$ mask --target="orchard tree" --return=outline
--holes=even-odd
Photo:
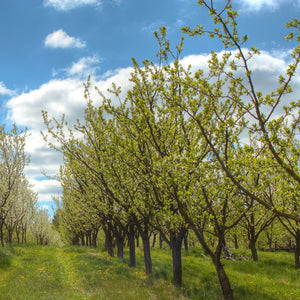
[[[4,246],[4,242],[3,229],[6,219],[11,210],[14,206],[14,202],[17,198],[16,197],[18,185],[23,174],[24,167],[29,163],[29,159],[24,150],[27,133],[18,130],[16,126],[14,125],[10,132],[6,131],[4,126],[0,126],[0,233],[1,245]]]
[[[300,45],[296,46],[291,55],[291,62],[286,71],[286,75],[279,75],[278,88],[274,91],[265,95],[257,89],[254,83],[255,73],[251,72],[249,61],[261,53],[254,47],[245,50],[244,45],[249,37],[239,35],[237,27],[237,12],[233,10],[229,0],[223,9],[217,11],[215,1],[200,0],[198,4],[208,9],[216,28],[206,30],[201,24],[193,29],[184,26],[183,32],[191,36],[201,36],[207,34],[213,38],[218,38],[224,46],[224,51],[221,58],[212,50],[210,60],[208,61],[209,73],[205,74],[201,71],[197,72],[193,78],[185,83],[191,88],[197,90],[199,97],[186,103],[178,101],[178,105],[192,118],[209,145],[212,153],[218,161],[224,172],[242,193],[246,195],[281,217],[292,219],[296,222],[300,221],[299,212],[295,210],[295,198],[291,197],[289,202],[285,200],[285,206],[267,201],[255,193],[243,180],[243,176],[252,171],[252,155],[244,157],[243,174],[237,166],[236,160],[226,162],[217,147],[223,126],[222,116],[227,112],[215,111],[215,108],[223,105],[234,108],[232,117],[228,119],[228,124],[232,127],[239,128],[240,134],[236,136],[233,142],[238,143],[241,139],[241,135],[248,131],[249,139],[254,139],[260,143],[259,147],[267,150],[269,154],[264,157],[264,166],[265,177],[275,170],[283,176],[288,187],[291,180],[299,188],[300,179],[299,170],[299,141],[296,136],[299,132],[299,113],[300,101],[292,94],[291,83],[296,73],[300,58]],[[287,24],[287,28],[292,29],[286,37],[289,41],[295,39],[299,43],[300,37],[299,33],[300,25],[299,21],[295,19]],[[169,50],[168,44],[163,43],[165,52]],[[213,128],[207,118],[215,123]],[[249,151],[253,152],[252,145]]]
[[[14,231],[16,234],[18,243],[20,243],[20,233],[22,233],[22,242],[26,241],[26,227],[28,227],[30,221],[37,209],[37,204],[38,198],[37,193],[32,192],[32,187],[24,176],[20,176],[20,177],[12,195],[11,194],[12,199],[11,200],[12,206],[7,215],[4,223],[8,234],[8,242],[12,244],[12,238]]]

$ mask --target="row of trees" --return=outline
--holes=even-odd
[[[22,243],[26,243],[29,234],[31,243],[34,239],[38,244],[46,244],[50,242],[52,236],[51,229],[50,218],[48,212],[38,207],[38,195],[32,190],[32,186],[24,174],[24,168],[29,162],[29,158],[26,154],[24,149],[26,140],[27,132],[18,130],[16,126],[12,127],[11,131],[7,131],[3,125],[0,128],[0,238],[2,247],[7,243],[11,244],[13,242]]]
[[[110,99],[98,90],[102,102],[94,104],[90,95],[90,82],[86,86],[85,96],[87,100],[84,121],[67,130],[67,121],[48,118],[47,111],[43,114],[48,133],[56,141],[48,144],[63,153],[64,163],[58,176],[63,188],[63,194],[57,216],[73,243],[86,237],[90,244],[95,243],[99,228],[104,229],[108,253],[113,254],[113,236],[117,245],[118,256],[122,257],[126,236],[130,250],[130,265],[135,266],[135,247],[134,238],[138,232],[143,244],[146,273],[151,275],[150,235],[157,231],[170,246],[172,250],[174,285],[182,285],[181,244],[188,230],[192,230],[203,248],[213,261],[225,299],[233,299],[233,291],[221,260],[222,251],[226,248],[226,236],[234,234],[239,225],[247,229],[253,259],[257,260],[256,242],[260,233],[276,219],[295,237],[295,266],[299,268],[300,243],[299,186],[300,181],[299,166],[299,112],[300,102],[293,99],[290,84],[299,63],[300,47],[294,49],[291,62],[285,76],[280,75],[277,90],[266,95],[256,90],[248,61],[260,53],[257,49],[244,50],[242,47],[248,36],[240,37],[237,31],[237,12],[232,9],[229,0],[221,11],[215,10],[213,1],[197,1],[209,10],[216,27],[212,30],[205,30],[202,26],[192,29],[186,27],[182,30],[190,36],[200,36],[207,33],[213,38],[219,38],[225,49],[220,55],[212,51],[207,73],[202,70],[192,72],[181,64],[180,57],[183,47],[183,41],[172,51],[164,28],[155,34],[159,44],[158,63],[144,61],[142,67],[133,59],[134,70],[131,76],[132,87],[122,99],[120,86],[112,85]],[[287,38],[294,39],[293,30],[299,30],[299,22],[295,20],[286,25],[292,29]]]

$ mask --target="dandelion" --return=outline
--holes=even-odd
[[[1,278],[1,281],[4,281],[4,278]]]
[[[24,276],[19,277],[22,279],[24,279]]]
[[[79,280],[76,280],[76,282],[79,282]]]

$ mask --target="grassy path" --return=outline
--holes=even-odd
[[[73,283],[69,275],[69,271],[66,264],[61,257],[62,257],[62,250],[54,247],[45,247],[41,248],[31,247],[15,247],[10,249],[12,253],[7,254],[8,258],[6,259],[11,260],[7,266],[7,268],[0,269],[0,293],[0,299],[74,299],[84,299],[77,296]]]
[[[171,259],[169,250],[156,250],[152,253],[154,273],[152,277],[145,277],[141,250],[137,251],[138,266],[134,269],[129,268],[126,261],[120,261],[116,258],[111,258],[96,249],[81,247],[68,247],[15,246],[11,247],[0,248],[0,300],[71,299],[95,299],[99,300],[120,299],[129,300],[180,299],[222,299],[221,293],[215,272],[210,260],[198,251],[192,251],[187,255],[183,254],[183,289],[175,289],[171,283]],[[300,300],[300,271],[294,271],[292,253],[260,253],[260,260],[256,264],[251,261],[225,261],[226,269],[231,280],[236,299],[255,300],[261,299],[266,300],[280,299]]]
[[[124,264],[120,263],[117,259],[112,259],[103,254],[97,253],[95,249],[69,247],[63,248],[51,247],[23,246],[17,246],[1,249],[0,256],[0,299],[10,300],[22,299],[26,300],[41,299],[135,299],[185,299],[181,291],[175,290],[171,284],[164,281],[158,281],[148,286],[146,282],[147,278],[141,270],[141,272],[129,268]]]

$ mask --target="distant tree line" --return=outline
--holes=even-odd
[[[38,207],[38,195],[32,190],[32,186],[29,182],[24,173],[24,169],[30,160],[26,154],[24,149],[27,135],[27,131],[21,131],[14,125],[10,131],[6,131],[5,126],[0,126],[0,235],[1,245],[3,248],[5,244],[35,242],[42,245],[50,243],[52,236],[52,227],[50,217],[47,211]]]

